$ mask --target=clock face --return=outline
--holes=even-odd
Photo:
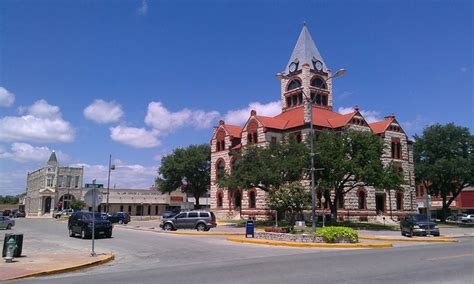
[[[314,64],[315,69],[318,71],[322,71],[323,67],[323,65],[321,61],[316,61]]]
[[[295,72],[297,68],[297,64],[294,62],[290,64],[289,67],[289,71],[291,72]]]

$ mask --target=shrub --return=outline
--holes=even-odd
[[[316,236],[322,237],[325,242],[329,243],[333,243],[338,242],[343,238],[347,239],[349,242],[354,243],[358,242],[358,233],[354,229],[345,227],[326,227],[324,228],[318,229],[316,233]]]
[[[265,228],[264,230],[265,232],[282,233],[287,233],[289,232],[289,228],[287,227],[268,227],[270,228]]]

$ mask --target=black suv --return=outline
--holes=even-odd
[[[182,212],[175,216],[170,218],[164,219],[160,225],[162,229],[167,231],[181,229],[195,229],[199,231],[208,231],[212,228],[217,226],[215,217],[214,213],[205,211],[191,211],[189,212]]]
[[[74,212],[69,218],[68,224],[69,236],[73,237],[78,233],[83,239],[92,237],[92,219],[94,216],[95,228],[95,236],[104,236],[108,238],[112,237],[112,232],[113,226],[111,222],[103,219],[100,213],[95,213],[93,216],[92,212],[86,212],[81,211],[77,212]]]
[[[131,219],[129,214],[125,212],[113,212],[108,215],[106,219],[111,222],[114,223],[125,224],[129,223]]]
[[[429,222],[426,215],[422,214],[408,214],[400,223],[401,235],[411,237],[415,235],[428,235],[428,225],[429,229],[431,235],[437,236],[441,235],[440,234],[439,228],[436,223],[431,220]]]

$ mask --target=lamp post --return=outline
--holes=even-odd
[[[115,165],[112,165],[111,162],[111,154],[109,154],[109,162],[108,173],[107,190],[106,207],[106,213],[109,213],[109,203],[110,185],[110,180],[111,170],[115,170]],[[115,189],[115,184],[114,187]]]
[[[310,141],[310,146],[311,168],[310,167],[311,175],[311,196],[312,202],[311,206],[312,210],[312,233],[316,232],[316,210],[315,205],[316,201],[315,186],[315,182],[314,171],[322,169],[315,169],[314,164],[314,155],[315,157],[314,148],[314,133],[313,116],[313,112],[312,108],[314,103],[310,96],[308,96],[302,89],[301,92],[305,98],[310,104],[310,134],[311,132]],[[327,78],[321,82],[320,88],[324,86],[329,79],[340,77],[344,75],[346,71],[345,69],[339,69],[335,74]],[[277,76],[278,80],[285,79],[289,79],[293,76],[289,76],[282,73],[278,73]]]

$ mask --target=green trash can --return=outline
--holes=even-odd
[[[13,237],[17,245],[17,247],[14,254],[14,257],[20,257],[22,253],[23,239],[23,234],[5,234],[4,239],[2,255],[2,257],[5,257],[6,255],[7,247],[7,243],[9,239]]]

